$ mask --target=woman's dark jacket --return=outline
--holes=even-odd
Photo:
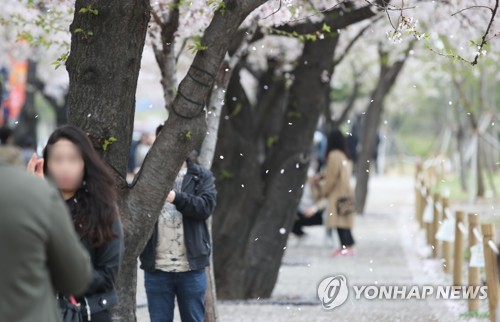
[[[115,235],[114,239],[98,247],[93,247],[89,240],[85,237],[81,238],[81,242],[90,255],[93,268],[92,275],[92,280],[89,287],[82,298],[77,298],[78,302],[85,306],[84,310],[88,312],[87,307],[87,303],[91,314],[97,313],[108,309],[117,304],[118,299],[115,287],[115,282],[117,278],[122,260],[124,247],[123,236],[123,230],[121,222],[118,218],[113,225],[113,231]],[[66,201],[72,215],[77,208],[77,201],[73,198]]]

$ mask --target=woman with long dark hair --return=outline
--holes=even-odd
[[[334,256],[339,255],[353,255],[354,240],[352,236],[351,230],[353,226],[355,214],[354,205],[354,198],[350,183],[350,179],[353,167],[349,154],[346,139],[340,130],[333,130],[328,137],[328,146],[326,154],[326,166],[323,174],[314,178],[312,184],[314,192],[317,198],[326,198],[328,202],[325,221],[326,228],[330,230],[336,228],[339,236],[341,247],[333,253]]]
[[[123,232],[118,212],[117,201],[113,178],[108,169],[95,150],[85,133],[76,127],[67,124],[55,130],[51,135],[43,152],[43,159],[38,159],[34,154],[28,166],[29,170],[41,176],[45,176],[56,185],[69,208],[71,213],[75,229],[79,235],[82,243],[88,251],[93,265],[92,281],[84,295],[76,300],[82,305],[84,321],[111,321],[111,307],[117,303],[115,284],[123,253]]]

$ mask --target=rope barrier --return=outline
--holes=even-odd
[[[467,231],[463,223],[461,221],[458,225],[458,227],[462,234],[465,236],[467,235]]]
[[[483,240],[483,237],[477,228],[474,228],[473,231],[473,233],[476,239],[480,242],[484,241]]]

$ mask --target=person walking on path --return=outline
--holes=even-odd
[[[140,257],[141,267],[145,272],[145,286],[151,322],[162,322],[173,321],[174,307],[174,300],[176,296],[182,322],[204,322],[205,308],[205,297],[207,284],[205,270],[209,262],[209,257],[211,250],[210,239],[206,221],[213,212],[216,204],[216,189],[212,173],[188,158],[183,164],[168,195],[152,235]],[[156,133],[158,135],[163,126],[159,126]]]
[[[84,132],[74,126],[66,125],[55,130],[49,138],[43,153],[43,159],[38,160],[35,154],[28,164],[28,170],[41,176],[46,176],[55,183],[70,210],[75,228],[81,239],[82,243],[90,255],[93,268],[91,282],[84,295],[75,299],[82,305],[83,321],[104,322],[111,322],[111,309],[118,301],[115,285],[123,254],[123,231],[119,215],[113,177],[93,147],[91,142]]]
[[[346,140],[340,130],[333,130],[328,137],[327,161],[325,167],[324,174],[313,177],[311,184],[315,195],[317,199],[327,198],[327,206],[325,222],[327,229],[337,229],[341,247],[331,255],[354,255],[354,240],[351,231],[354,224],[355,214],[353,192],[350,183],[350,178],[352,173],[353,165],[350,159]]]
[[[0,159],[0,255],[2,259],[0,279],[0,321],[19,322],[48,322],[61,321],[61,314],[56,302],[56,291],[76,295],[82,294],[87,288],[91,279],[91,266],[89,256],[80,243],[72,225],[69,214],[57,190],[44,181],[29,174],[21,168],[15,167]]]

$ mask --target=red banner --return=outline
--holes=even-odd
[[[9,113],[9,120],[15,120],[19,114],[24,104],[26,97],[27,70],[27,62],[25,61],[20,62],[13,62],[11,65],[11,69],[9,73],[9,89],[10,87],[9,95],[5,102],[4,106],[8,109]]]

